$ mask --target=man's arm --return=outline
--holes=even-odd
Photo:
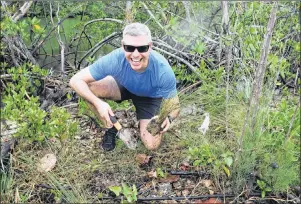
[[[168,106],[174,107],[174,110],[171,111],[168,115],[168,116],[163,122],[161,126],[162,129],[164,129],[160,132],[162,133],[166,132],[169,128],[171,123],[174,119],[178,117],[180,110],[180,105],[178,96],[176,95],[175,97],[167,99],[165,99],[169,101],[167,103],[170,105]]]
[[[95,81],[95,80],[92,76],[89,70],[89,67],[86,67],[73,76],[70,80],[69,84],[72,89],[80,96],[89,102],[95,107],[101,118],[105,123],[107,127],[112,127],[112,124],[108,114],[113,115],[114,115],[113,112],[108,104],[96,96],[89,88],[88,84]]]

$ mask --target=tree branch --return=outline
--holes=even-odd
[[[196,68],[187,61],[171,53],[169,53],[169,52],[162,49],[158,48],[154,46],[152,48],[155,50],[157,50],[166,54],[176,59],[177,59],[183,63],[188,66],[189,69],[193,72],[194,72],[199,78],[200,74],[197,69],[198,68]]]
[[[105,38],[100,42],[95,45],[90,50],[86,52],[84,56],[80,59],[78,66],[78,69],[80,69],[80,66],[82,62],[88,55],[92,56],[93,55],[106,43],[121,35],[121,32],[115,32]]]
[[[16,22],[26,14],[33,2],[34,1],[28,1],[30,2],[25,2],[21,8],[12,16],[12,21],[15,22]]]

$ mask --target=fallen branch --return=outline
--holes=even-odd
[[[80,69],[80,66],[82,62],[88,55],[93,56],[103,45],[109,41],[110,41],[120,36],[122,34],[119,32],[115,32],[105,38],[100,42],[98,43],[88,51],[85,54],[80,60],[78,64],[78,69]]]
[[[12,21],[16,23],[16,22],[26,14],[33,2],[34,1],[28,1],[30,2],[25,2],[21,8],[12,16]]]
[[[157,50],[166,54],[172,57],[177,59],[183,63],[188,66],[189,69],[193,72],[199,77],[200,77],[200,73],[198,72],[196,68],[187,61],[175,55],[164,50],[154,46],[152,48],[155,50]]]

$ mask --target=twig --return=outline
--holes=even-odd
[[[95,19],[90,21],[85,24],[81,33],[79,37],[79,38],[78,42],[76,46],[76,50],[78,50],[79,45],[83,34],[84,33],[87,26],[93,23],[98,22],[104,21],[111,22],[109,21],[114,22],[121,24],[123,24],[123,21],[117,19],[107,18],[101,18],[99,19]],[[77,58],[77,51],[75,54],[75,61]],[[80,68],[80,62],[79,65],[76,67]],[[76,66],[76,61],[74,63]]]
[[[115,32],[110,35],[104,38],[101,42],[97,43],[94,47],[87,51],[84,56],[80,59],[78,66],[79,69],[82,62],[88,55],[92,56],[93,55],[107,42],[112,40],[117,37],[121,35],[121,33],[119,32]]]
[[[141,0],[142,5],[143,5],[147,12],[154,20],[159,26],[162,30],[166,30],[164,28],[160,23],[160,21],[159,23],[153,14],[149,9],[146,4],[142,1]]]
[[[25,2],[21,8],[14,14],[12,18],[13,22],[16,22],[26,14],[33,2],[34,1],[28,1],[30,2]]]
[[[163,46],[169,49],[179,53],[186,57],[187,58],[193,61],[199,68],[201,66],[197,63],[199,62],[197,62],[192,59],[190,59],[190,58],[187,53],[181,51],[174,48],[167,44],[154,41],[152,42],[161,46]],[[158,39],[159,40],[161,41],[162,40]]]
[[[296,117],[297,113],[299,114],[299,112],[297,111],[299,107],[300,103],[300,101],[299,101],[295,109],[294,114],[291,120],[289,128],[285,138],[286,138],[286,141],[291,137],[289,136],[294,122]]]
[[[158,48],[154,46],[152,48],[156,50],[160,51],[168,55],[177,59],[187,65],[190,70],[196,74],[198,78],[200,78],[200,74],[194,66],[193,66],[187,61],[171,53],[169,53],[169,52],[162,49]]]
[[[202,83],[202,81],[199,81],[183,89],[179,92],[179,95],[183,94],[194,87]]]

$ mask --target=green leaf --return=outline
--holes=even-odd
[[[157,168],[156,171],[157,175],[160,177],[165,178],[166,175],[165,174],[162,170],[161,168]]]
[[[263,189],[263,191],[261,193],[262,198],[264,198],[266,193]]]
[[[230,170],[224,165],[222,166],[224,171],[229,178],[230,176]]]
[[[121,191],[121,187],[119,186],[110,186],[109,189],[110,190],[115,193],[116,196],[119,196]]]
[[[131,194],[131,190],[129,186],[127,184],[123,183],[122,184],[122,190],[123,194],[127,197]]]
[[[230,167],[232,165],[233,161],[232,157],[226,157],[224,160],[227,166]]]
[[[97,197],[101,199],[102,197],[103,199],[103,193],[99,193],[98,192]]]

